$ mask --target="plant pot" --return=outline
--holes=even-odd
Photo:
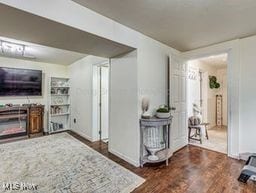
[[[168,118],[172,115],[171,114],[170,112],[164,112],[166,113],[161,112],[157,112],[156,115],[158,118]]]

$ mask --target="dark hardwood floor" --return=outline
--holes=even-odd
[[[146,182],[135,190],[134,193],[256,193],[256,183],[250,182],[247,184],[243,184],[237,181],[240,171],[243,166],[244,162],[232,159],[223,154],[211,151],[195,146],[188,146],[175,153],[173,157],[170,159],[169,166],[166,167],[164,163],[155,165],[147,165],[143,168],[137,168],[114,155],[108,152],[106,143],[98,142],[91,143],[80,136],[72,132],[67,132],[90,147],[135,173],[140,176],[146,179]]]

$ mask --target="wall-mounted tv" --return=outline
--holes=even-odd
[[[38,70],[23,69],[13,68],[0,67],[0,96],[41,96],[42,94],[42,71]]]

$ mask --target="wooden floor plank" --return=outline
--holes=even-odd
[[[91,142],[72,132],[68,133],[107,157],[140,176],[146,179],[146,182],[135,190],[134,193],[256,193],[256,182],[250,182],[246,185],[236,181],[245,162],[229,158],[224,154],[208,150],[194,146],[187,146],[174,154],[169,162],[169,166],[165,166],[165,163],[151,165],[147,165],[143,168],[137,168],[114,155],[108,152],[108,147],[106,143],[100,142]]]

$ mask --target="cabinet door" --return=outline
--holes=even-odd
[[[42,114],[41,110],[37,109],[33,109],[35,110],[31,110],[30,115],[30,132],[31,134],[36,133],[38,133],[42,131]]]

